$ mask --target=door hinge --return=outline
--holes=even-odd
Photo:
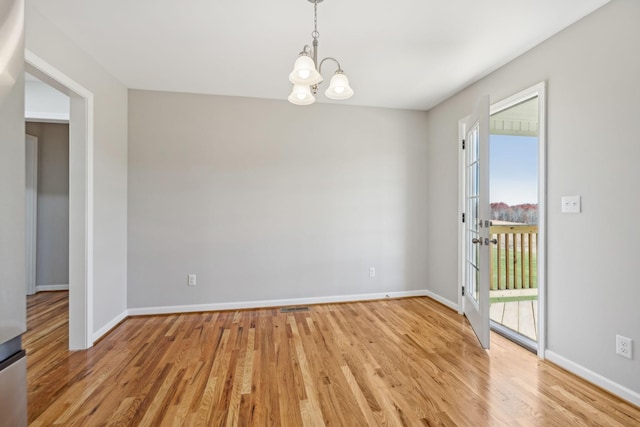
[[[462,296],[465,296],[465,288],[466,287],[462,286]]]
[[[465,150],[466,145],[465,142],[464,138],[461,142],[462,148],[462,150]]]
[[[462,213],[462,223],[465,223],[465,213]]]

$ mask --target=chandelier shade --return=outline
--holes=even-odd
[[[288,98],[289,102],[296,105],[309,105],[315,103],[315,97],[312,95],[310,86],[306,85],[301,85],[295,84],[291,93]]]
[[[353,96],[353,91],[349,84],[348,78],[341,71],[337,71],[331,79],[329,88],[325,92],[325,97],[336,100],[342,100],[347,99]]]
[[[294,70],[290,73],[289,78],[290,82],[294,84],[302,85],[302,84],[310,86],[321,83],[323,79],[319,72],[317,71],[313,60],[308,56],[303,54],[299,56],[294,65]]]

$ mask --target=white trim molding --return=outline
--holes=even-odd
[[[427,296],[430,292],[426,290],[416,290],[414,291],[387,292],[364,294],[303,298],[232,302],[171,306],[131,308],[128,311],[129,316],[184,313],[194,312],[217,311],[260,308],[303,305],[367,301],[391,298],[395,299],[408,297]],[[434,299],[442,302],[440,297],[432,297]]]
[[[449,300],[431,291],[427,290],[425,290],[425,296],[426,296],[450,308],[459,313],[459,309],[459,304]]]
[[[40,112],[36,112],[27,111],[25,114],[25,121],[30,122],[58,123],[68,123],[70,118],[69,114],[58,113]]]
[[[36,285],[37,231],[37,227],[38,175],[38,138],[32,135],[26,134],[25,142],[26,168],[26,273],[26,277],[27,295],[32,295],[37,292]]]
[[[106,324],[94,333],[92,337],[92,344],[96,342],[97,340],[101,338],[113,329],[120,323],[125,320],[129,317],[129,312],[130,311],[126,310],[121,313]]]
[[[630,389],[607,378],[554,352],[547,349],[545,353],[546,360],[584,379],[609,392],[621,398],[640,407],[640,393]]]
[[[69,285],[67,284],[58,284],[56,285],[40,285],[36,286],[36,292],[58,291],[68,291],[69,289]]]

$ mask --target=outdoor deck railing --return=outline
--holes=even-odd
[[[490,227],[490,233],[493,239],[497,239],[497,244],[492,246],[491,257],[491,290],[526,289],[537,288],[537,245],[538,229],[537,225],[499,225]]]

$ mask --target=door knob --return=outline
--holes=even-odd
[[[479,243],[482,244],[482,240],[477,238],[473,238],[472,241],[472,243],[477,244]]]
[[[496,239],[490,239],[492,240],[487,239],[487,244],[486,242],[487,246],[489,243],[495,244],[498,244],[498,240]]]

